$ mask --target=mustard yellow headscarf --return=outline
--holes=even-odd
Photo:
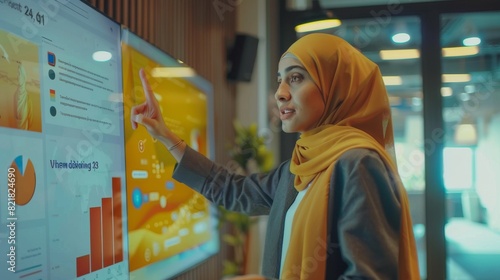
[[[299,191],[304,190],[309,184],[309,189],[295,214],[289,247],[280,279],[325,279],[326,261],[326,252],[318,253],[318,236],[327,244],[327,221],[329,186],[334,164],[345,151],[355,148],[366,148],[376,151],[391,170],[395,178],[399,178],[393,154],[394,141],[390,108],[387,93],[378,67],[343,39],[327,34],[309,34],[297,40],[283,55],[292,54],[302,63],[320,90],[325,104],[325,110],[316,128],[302,134],[293,151],[290,170],[295,176],[295,188]],[[397,179],[399,198],[401,205],[401,222],[399,248],[399,279],[419,279],[418,265],[407,196],[401,181]]]

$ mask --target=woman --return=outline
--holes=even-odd
[[[246,177],[232,174],[191,149],[165,126],[156,102],[142,71],[141,75],[147,98],[146,102],[132,109],[132,125],[142,124],[169,149],[179,163],[174,172],[174,178],[198,191],[212,201],[229,209],[253,215],[269,215],[262,275],[274,279],[420,279],[407,197],[398,175],[393,154],[393,138],[391,114],[386,91],[378,67],[345,41],[332,35],[322,34],[310,34],[296,41],[279,60],[278,88],[275,94],[284,132],[300,132],[300,138],[296,143],[291,159],[267,174],[254,174]]]

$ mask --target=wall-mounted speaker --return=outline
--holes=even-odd
[[[227,71],[227,76],[228,80],[237,81],[245,81],[247,82],[251,81],[252,74],[254,66],[257,53],[258,41],[257,37],[245,34],[236,34],[234,42],[228,52]]]

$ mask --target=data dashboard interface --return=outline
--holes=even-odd
[[[216,208],[200,195],[172,178],[175,161],[163,145],[150,136],[142,126],[135,130],[131,128],[130,109],[145,100],[139,70],[144,70],[164,114],[165,122],[192,148],[210,158],[213,153],[213,105],[212,86],[192,69],[99,12],[84,1],[74,0],[0,0],[0,260],[0,279],[86,279],[167,279],[186,271],[219,251],[219,240]]]
[[[85,3],[78,1],[0,1],[0,180],[1,184],[0,221],[1,225],[0,246],[2,261],[0,265],[0,279],[126,279],[129,271],[126,209],[123,109],[121,70],[120,26],[97,12]]]

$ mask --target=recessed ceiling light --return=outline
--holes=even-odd
[[[304,33],[308,32],[315,31],[323,30],[340,26],[342,22],[338,19],[321,19],[323,20],[319,20],[305,23],[298,25],[294,28],[297,33]]]
[[[399,76],[382,76],[384,83],[386,86],[397,85],[401,85],[402,83],[402,78]]]
[[[303,18],[299,19],[298,23],[295,27],[296,33],[303,33],[323,30],[337,27],[341,25],[342,23],[333,13],[332,11],[322,9],[319,0],[312,0],[312,8],[307,12]]]
[[[405,43],[409,41],[410,39],[410,35],[407,33],[401,32],[403,33],[398,33],[392,36],[392,38],[393,42],[398,43]]]
[[[418,49],[397,49],[395,50],[380,50],[379,54],[382,60],[387,60],[414,59],[419,58],[420,54]],[[442,53],[443,57],[451,57],[468,56],[475,55],[479,53],[479,46],[469,46],[467,47],[450,47],[442,49]]]
[[[471,78],[470,74],[443,74],[442,77],[442,82],[445,83],[453,83],[464,82],[468,82],[472,79]]]
[[[442,87],[441,90],[441,96],[444,97],[452,96],[453,92],[453,91],[451,87]]]
[[[469,56],[474,55],[479,53],[479,48],[476,46],[469,46],[467,47],[454,47],[444,48],[442,49],[442,53],[444,57],[452,57],[465,56]]]
[[[474,84],[468,84],[470,85],[465,85],[464,87],[464,91],[469,94],[474,93],[476,90],[476,88]]]
[[[383,60],[388,60],[407,59],[413,59],[418,58],[420,57],[419,50],[415,49],[401,49],[397,50],[382,50],[379,52],[380,56]]]
[[[476,46],[480,44],[481,43],[481,39],[478,37],[468,37],[463,40],[463,45],[466,46]]]
[[[413,97],[412,96],[411,101],[412,106],[417,107],[422,106],[423,104],[422,98],[418,97]]]

